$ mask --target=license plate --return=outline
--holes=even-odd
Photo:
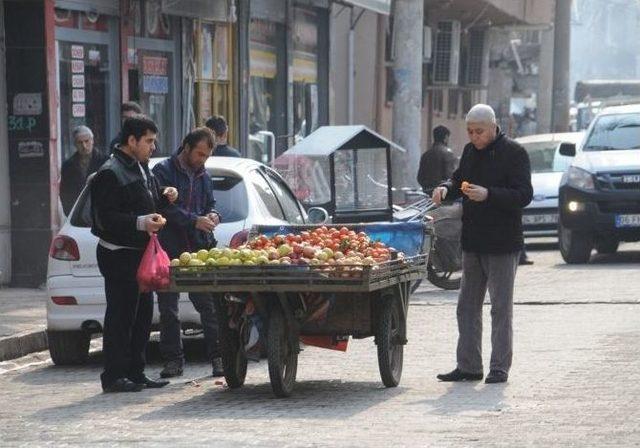
[[[623,178],[623,183],[640,183],[640,175],[624,175]]]
[[[536,214],[534,215],[523,215],[522,220],[523,224],[527,225],[550,224],[556,224],[558,221],[558,214]]]
[[[640,214],[635,214],[631,215],[616,215],[615,220],[615,224],[617,228],[624,227],[640,227]]]

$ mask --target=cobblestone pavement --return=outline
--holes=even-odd
[[[99,386],[100,358],[94,354],[89,365],[63,369],[42,361],[0,374],[0,446],[91,445],[263,446],[267,447],[322,446],[598,446],[640,446],[640,318],[638,262],[640,252],[633,251],[583,267],[565,267],[553,251],[532,252],[536,265],[520,269],[516,294],[514,363],[509,383],[501,385],[438,383],[435,374],[453,368],[456,335],[454,295],[424,286],[409,311],[409,343],[405,351],[403,378],[399,388],[385,389],[380,382],[372,339],[352,341],[346,354],[308,347],[300,356],[297,387],[290,399],[273,399],[265,363],[251,365],[245,388],[230,391],[219,381],[204,377],[210,370],[200,356],[191,356],[184,378],[159,391],[147,390],[137,394],[101,394]],[[155,355],[147,372],[155,374],[161,367]],[[489,332],[485,331],[484,349],[489,354]],[[485,329],[489,328],[489,307],[485,307]],[[200,351],[197,343],[189,345],[192,351]]]

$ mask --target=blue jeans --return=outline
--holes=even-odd
[[[181,334],[181,326],[178,307],[179,293],[158,293],[158,304],[160,315],[160,350],[164,361],[179,361],[184,364],[184,355]],[[200,315],[208,357],[209,361],[219,356],[218,347],[218,328],[213,296],[208,293],[190,293],[189,298]]]

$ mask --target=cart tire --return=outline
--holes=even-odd
[[[285,317],[279,307],[274,307],[270,314],[268,329],[267,352],[270,381],[275,397],[282,398],[290,396],[294,388],[297,370],[298,355],[290,345],[288,338],[288,334]]]
[[[376,338],[379,370],[383,384],[387,387],[396,387],[399,383],[401,378],[403,365],[403,353],[404,345],[397,343],[400,333],[402,325],[400,321],[401,317],[400,307],[400,301],[392,296],[382,297],[382,303],[378,311],[377,319]]]
[[[219,348],[222,359],[225,379],[229,388],[239,388],[244,384],[247,371],[247,359],[242,346],[239,332],[230,328],[226,311],[226,308],[218,304],[216,310],[218,318],[219,336]]]

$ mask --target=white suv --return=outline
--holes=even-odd
[[[59,365],[83,363],[87,358],[91,335],[102,331],[105,308],[104,282],[97,265],[96,254],[97,238],[90,232],[90,199],[89,190],[85,186],[62,229],[52,242],[49,256],[47,286],[48,290],[47,311],[47,325],[50,354],[54,363]],[[275,171],[256,161],[240,158],[210,157],[205,166],[214,181],[214,194],[217,209],[222,217],[222,222],[215,231],[219,246],[239,244],[244,240],[251,226],[257,224],[305,224],[308,216],[285,182]],[[197,328],[201,321],[185,293],[180,296],[180,317],[184,328]],[[155,307],[153,321],[156,326],[160,317]],[[151,161],[151,166],[163,159],[158,158]]]

